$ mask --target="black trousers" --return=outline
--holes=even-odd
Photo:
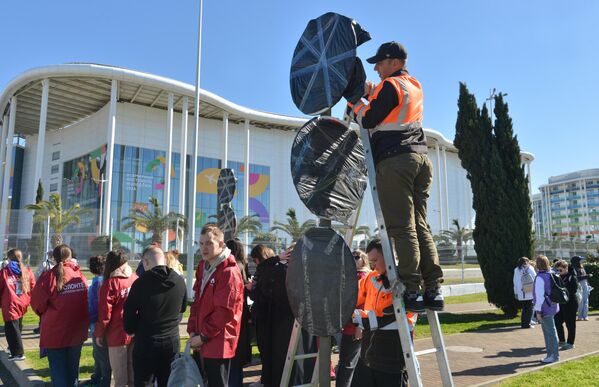
[[[266,318],[257,317],[255,322],[256,328],[257,343],[259,348],[262,365],[261,382],[265,387],[278,386],[280,385],[290,339],[294,323],[293,316],[275,316],[265,316]]]
[[[566,342],[573,345],[575,341],[576,329],[576,317],[577,309],[573,309],[569,308],[565,305],[560,305],[560,309],[563,306],[563,307],[554,317],[555,324],[558,336],[559,342]],[[565,323],[568,332],[567,336],[567,340],[565,340],[565,336],[563,324]]]
[[[154,386],[155,379],[158,387],[166,387],[171,370],[171,364],[175,357],[180,352],[180,345],[179,334],[163,338],[152,338],[136,337],[133,352],[134,386],[137,387]]]
[[[521,321],[521,326],[522,328],[526,328],[530,327],[530,324],[533,312],[533,301],[531,300],[524,300],[520,302],[522,306]]]
[[[19,319],[5,322],[5,334],[11,356],[20,356],[24,354],[24,352],[21,334],[23,326],[22,325],[22,318]]]
[[[353,376],[359,357],[361,345],[361,340],[354,340],[352,335],[347,335],[343,334],[341,341],[338,366],[336,377],[336,386],[343,387],[347,387],[351,386]]]
[[[203,376],[209,387],[227,387],[229,383],[229,376],[231,365],[231,359],[212,359],[206,358],[200,359],[199,353],[194,353],[194,358]]]
[[[408,387],[408,378],[407,373],[405,370],[400,373],[389,373],[373,369],[369,367],[359,358],[351,385],[353,387]]]

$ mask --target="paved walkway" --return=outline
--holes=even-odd
[[[455,386],[470,386],[492,384],[499,378],[506,377],[541,367],[540,359],[544,357],[544,344],[541,328],[523,329],[510,327],[444,336]],[[577,322],[577,333],[576,348],[561,352],[562,361],[586,354],[599,352],[599,312],[593,312],[589,317],[590,322]],[[419,357],[425,386],[441,386],[434,353]],[[17,370],[14,362],[9,362],[5,353],[1,353],[0,361],[12,367],[13,372],[20,373],[24,376],[29,375],[29,383],[22,376],[20,385],[41,385],[31,382],[36,380],[26,362],[15,363],[22,368]],[[485,302],[449,305],[446,312],[457,313],[471,313],[475,311],[494,309]],[[25,327],[23,336],[25,349],[38,349],[38,336],[31,333],[32,327]],[[255,364],[245,368],[244,382],[248,383],[259,380],[260,364]],[[431,348],[432,344],[430,337],[415,340],[416,351]],[[0,347],[6,348],[6,342],[3,334],[0,334]],[[337,363],[337,355],[333,355],[333,363]],[[184,323],[180,328],[184,332]]]

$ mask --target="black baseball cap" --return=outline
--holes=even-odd
[[[399,42],[391,41],[392,42],[383,43],[378,49],[376,55],[367,59],[367,62],[371,64],[375,64],[385,59],[391,59],[391,58],[404,60],[407,59],[407,52],[403,46]]]

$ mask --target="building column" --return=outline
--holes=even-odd
[[[249,216],[249,199],[250,165],[250,123],[247,118],[245,121],[246,142],[245,153],[245,159],[244,163],[245,167],[244,178],[244,216]],[[246,248],[249,247],[249,233],[245,232],[245,244]]]
[[[439,231],[444,230],[443,223],[442,198],[441,172],[441,168],[440,147],[438,141],[435,148],[436,150],[436,157],[437,163],[436,161],[437,171],[437,186],[438,192],[437,199],[438,211]]]
[[[228,142],[229,120],[229,115],[226,111],[223,114],[223,134],[222,132],[223,137],[222,141],[223,145],[223,155],[222,159],[221,168],[225,169],[228,165]]]
[[[110,236],[112,235],[111,226],[111,207],[113,174],[114,152],[115,143],[116,125],[117,102],[118,90],[118,81],[113,79],[111,83],[111,95],[109,107],[109,113],[107,131],[107,151],[106,159],[107,165],[105,178],[107,181],[105,186],[107,191],[103,194],[104,199],[103,214],[100,215],[103,217],[102,223],[103,229],[102,231],[103,235]]]
[[[166,158],[164,172],[164,177],[165,181],[163,197],[163,215],[166,216],[170,211],[170,198],[171,182],[172,152],[173,117],[173,111],[174,97],[173,93],[168,93],[167,118],[167,126],[168,134]],[[168,228],[166,229],[163,241],[163,249],[164,251],[168,250]]]
[[[4,172],[4,176],[2,190],[2,198],[0,208],[0,250],[4,252],[4,246],[5,232],[7,224],[8,206],[8,197],[10,185],[10,174],[12,167],[13,152],[14,148],[13,143],[17,106],[17,96],[12,96],[10,103],[10,109],[6,146]]]
[[[446,147],[443,147],[442,151],[443,155],[443,163],[444,179],[445,205],[446,227],[448,230],[450,227],[450,216],[449,212],[448,185],[447,161],[446,152]]]
[[[180,164],[179,187],[179,205],[178,212],[181,214],[185,214],[186,184],[186,176],[187,162],[186,158],[187,154],[188,120],[188,97],[184,95],[182,102],[181,140],[180,153]],[[185,235],[182,232],[182,237],[178,248],[181,253],[183,252],[184,240]]]
[[[40,113],[38,135],[37,149],[35,161],[34,178],[33,182],[34,182],[32,194],[31,203],[35,203],[36,191],[39,182],[42,177],[42,169],[44,158],[47,111],[48,106],[49,84],[49,79],[44,79],[42,82],[42,95]]]
[[[3,189],[2,191],[4,176],[4,170],[7,138],[8,126],[9,126],[8,121],[8,115],[3,115],[2,125],[0,131],[0,201],[3,196]]]

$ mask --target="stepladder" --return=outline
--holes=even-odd
[[[436,311],[426,309],[426,313],[431,332],[434,348],[416,352],[411,338],[409,325],[405,309],[402,301],[405,288],[398,275],[395,256],[385,223],[379,199],[378,188],[376,180],[376,168],[370,142],[370,136],[367,129],[360,127],[360,131],[368,172],[368,178],[371,191],[386,268],[386,275],[392,289],[393,309],[403,353],[410,386],[424,386],[417,357],[431,353],[435,353],[443,387],[453,387],[453,382],[439,319]]]

